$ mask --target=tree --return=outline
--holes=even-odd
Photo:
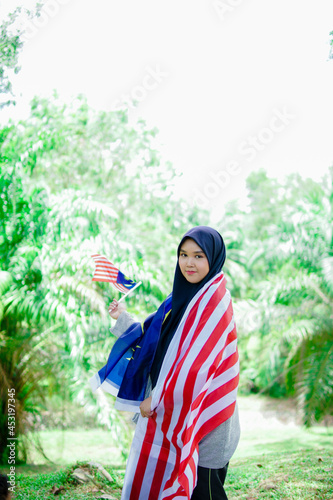
[[[151,312],[169,292],[172,280],[176,242],[189,226],[200,222],[196,212],[171,198],[173,171],[171,165],[162,162],[154,145],[156,130],[148,131],[142,121],[134,127],[129,124],[125,111],[106,113],[93,111],[82,96],[65,106],[55,95],[52,100],[34,98],[29,119],[10,125],[2,131],[2,179],[0,209],[2,216],[1,265],[3,281],[2,293],[3,315],[0,325],[3,348],[0,357],[0,365],[6,381],[1,399],[5,405],[7,386],[15,387],[20,408],[18,431],[27,430],[26,410],[38,412],[43,404],[43,397],[67,387],[66,397],[74,399],[91,411],[97,408],[87,380],[104,363],[113,340],[108,333],[107,302],[114,293],[108,284],[92,283],[93,262],[89,255],[96,252],[105,254],[126,273],[144,283],[128,301],[134,314]],[[116,417],[111,406],[108,424],[114,427]],[[105,412],[100,406],[100,417],[106,423]]]
[[[320,184],[293,174],[281,185],[262,171],[251,175],[248,181],[250,204],[250,213],[229,213],[227,223],[243,237],[236,242],[247,255],[245,263],[247,288],[236,304],[236,318],[239,317],[240,342],[243,353],[243,384],[255,391],[261,391],[277,396],[290,394],[296,396],[303,421],[307,425],[332,412],[333,394],[331,379],[331,369],[333,360],[332,295],[332,270],[333,266],[332,245],[332,168],[329,175]],[[234,221],[238,217],[238,227]]]
[[[0,26],[0,93],[1,94],[0,110],[6,106],[16,103],[15,102],[12,95],[11,72],[15,74],[20,70],[18,63],[18,56],[23,44],[20,38],[20,34],[17,30],[13,30],[13,26],[17,17],[20,13],[20,9],[16,9]]]

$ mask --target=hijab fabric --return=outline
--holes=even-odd
[[[164,322],[151,369],[150,375],[153,389],[156,384],[162,363],[166,352],[175,332],[188,305],[192,299],[201,288],[217,274],[221,271],[226,257],[226,251],[224,242],[222,236],[215,230],[207,226],[197,226],[186,232],[182,238],[177,251],[177,263],[175,271],[173,286],[171,312]],[[178,261],[182,246],[186,239],[193,239],[206,255],[209,265],[209,271],[205,278],[197,283],[190,283],[183,275],[180,269]]]

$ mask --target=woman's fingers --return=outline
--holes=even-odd
[[[148,418],[152,417],[154,412],[152,411],[146,412],[148,411],[140,410],[142,417],[147,418]]]
[[[148,418],[152,416],[154,412],[155,411],[151,410],[151,405],[152,397],[150,397],[146,399],[140,404],[140,412],[142,416],[143,417]]]
[[[123,303],[119,303],[115,298],[109,306],[108,309],[109,314],[113,319],[117,319],[120,315],[122,312],[126,310],[126,305]]]
[[[118,306],[118,302],[114,299],[112,303],[110,305],[108,309],[109,311],[110,312],[114,311]]]
[[[108,311],[110,315],[113,319],[117,319],[120,313],[118,309],[118,304],[117,300],[114,299],[110,305],[109,304]]]

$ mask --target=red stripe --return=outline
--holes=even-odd
[[[116,273],[104,268],[96,268],[94,275],[95,274],[106,274],[110,276],[114,276],[116,278],[118,275],[118,273]]]
[[[213,416],[202,424],[200,428],[197,430],[193,439],[194,430],[201,415],[202,412],[217,401],[222,398],[221,393],[221,386],[216,390],[217,396],[213,393],[207,396],[203,404],[201,411],[194,420],[191,425],[187,430],[184,439],[184,446],[188,443],[192,441],[191,447],[188,453],[188,457],[192,456],[195,450],[198,450],[198,444],[203,438],[217,427],[227,420],[233,415],[235,407],[235,402],[234,402]],[[224,395],[228,394],[238,386],[238,375],[226,384],[227,388],[224,388]],[[182,474],[185,470],[188,463],[184,459],[179,468],[179,474]]]
[[[163,442],[162,446],[170,446],[169,440],[166,436],[170,426],[174,405],[174,390],[178,380],[178,373],[184,362],[185,362],[186,356],[180,361],[175,374],[171,375],[173,371],[176,363],[179,357],[181,345],[179,345],[178,351],[173,364],[166,378],[163,390],[164,394],[164,413],[161,428],[163,435]],[[182,337],[184,341],[195,320],[200,303],[201,300],[198,300],[188,317],[185,323]],[[177,441],[178,434],[183,424],[180,418],[178,424],[174,430],[173,435],[172,442],[176,448],[177,456],[176,462],[178,463],[174,470],[177,471],[180,460],[180,450]],[[176,478],[177,472],[175,472],[166,484],[165,488],[170,487]],[[167,389],[166,388],[166,384],[170,376],[172,377]],[[165,465],[164,463],[163,472],[165,472],[166,463]],[[184,329],[186,334],[184,336]],[[201,331],[204,325],[202,325]]]
[[[177,499],[181,497],[187,498],[187,496],[184,491],[184,488],[181,486],[179,486],[178,490],[176,492],[171,494],[164,498],[164,500],[168,500]]]
[[[108,271],[109,272],[113,272],[117,274],[118,274],[119,270],[113,266],[108,265],[104,263],[102,263],[96,262],[95,265],[96,269],[104,269]]]
[[[173,381],[173,386],[171,391],[169,384],[167,392],[166,390],[166,384],[168,380],[171,373],[172,373],[180,352],[180,348],[179,346],[178,351],[173,364],[170,369],[163,388],[164,398],[164,411],[163,420],[161,425],[161,429],[163,433],[163,446],[169,446],[169,441],[166,437],[170,424],[172,416],[172,412],[174,407],[173,394],[174,387],[176,383],[176,380]],[[190,314],[184,326],[184,330],[188,333],[192,325],[196,315],[200,302],[200,299],[195,305]],[[174,474],[167,482],[165,488],[170,487],[174,481],[176,474]],[[177,471],[180,461],[180,457],[179,452],[177,454],[176,463],[174,470]],[[163,473],[165,473],[166,464],[164,464]],[[155,482],[156,471],[155,473],[153,483]],[[191,321],[188,320],[191,315]]]
[[[154,500],[158,499],[161,489],[166,467],[169,454],[169,442],[166,447],[164,440],[159,454],[158,461],[158,465],[155,469],[154,476],[152,481],[152,485],[149,496],[148,500]]]
[[[101,278],[106,279],[110,282],[116,282],[116,280],[111,276],[106,273],[95,273],[93,277],[94,280]]]
[[[210,432],[219,425],[220,425],[233,415],[233,411],[230,407],[235,404],[234,403],[225,408],[218,415],[215,415],[205,422],[196,433],[196,441],[199,442]],[[203,403],[201,411],[202,412],[231,392],[237,388],[239,376],[238,373],[234,378],[229,381],[218,388],[213,392],[207,395]],[[184,446],[191,440],[191,436],[196,425],[200,417],[200,412],[194,420],[190,428],[188,428],[187,435],[184,441]],[[196,448],[192,446],[190,456]]]
[[[178,354],[180,351],[181,346],[179,346],[178,353],[172,368],[169,372],[167,379],[171,376],[172,377],[170,382],[165,390],[164,403],[165,407],[172,409],[167,416],[169,418],[164,418],[162,426],[162,431],[167,433],[170,425],[172,415],[173,403],[173,396],[176,385],[179,379],[178,380],[179,373],[185,362],[189,350],[192,344],[194,339],[192,339],[192,342],[182,360],[180,360],[174,372],[173,369],[178,359]],[[196,318],[197,313],[201,300],[199,300],[192,310],[192,315],[191,312],[185,324],[182,336],[183,340],[183,343],[193,324]],[[194,387],[193,382],[193,376],[189,373],[184,383],[184,387],[183,389],[185,398],[184,403],[187,401],[191,402]],[[183,404],[183,409],[174,432],[178,434],[183,424],[184,417],[187,412],[188,405]],[[197,338],[204,326],[204,321],[202,325],[198,327],[193,337]],[[189,392],[186,392],[186,387],[188,384]]]
[[[237,347],[235,351],[235,352],[230,355],[229,357],[222,361],[221,365],[220,366],[217,370],[215,376],[216,377],[230,368],[236,364],[239,358]]]
[[[106,259],[98,258],[99,259],[95,259],[95,265],[98,265],[107,267],[111,269],[115,269],[118,270],[114,264]]]
[[[218,387],[213,391],[205,396],[204,401],[202,405],[201,411],[203,411],[220,399],[231,392],[238,387],[239,372],[233,378],[226,382],[222,385]],[[236,349],[235,353],[224,361],[219,369],[222,373],[233,366],[238,362],[238,352]],[[194,420],[192,424],[190,429],[193,429],[200,415],[199,413]],[[190,440],[191,439],[184,439],[184,445]],[[200,434],[200,441],[206,434]],[[192,430],[186,435],[191,436]],[[214,427],[216,427],[216,424],[214,420]],[[224,365],[222,370],[222,365]],[[223,423],[222,421],[219,423]]]
[[[184,397],[184,403],[189,402],[183,405],[178,421],[173,432],[173,437],[172,441],[179,456],[181,452],[177,443],[177,437],[183,425],[193,399],[193,392],[197,375],[196,368],[200,367],[211,351],[211,347],[208,341],[193,363],[190,371],[184,383],[183,391]],[[165,405],[169,393],[169,399],[173,398],[173,393],[179,377],[179,373],[194,343],[204,327],[211,314],[222,298],[221,295],[225,290],[224,286],[219,286],[215,291],[206,306],[203,312],[190,344],[184,357],[178,364],[174,374],[165,394],[164,401]],[[198,308],[205,294],[203,294],[198,301],[192,310],[194,314],[190,314],[184,326],[184,330],[188,333],[196,318]],[[166,484],[165,489],[173,484],[178,474],[176,467],[169,480]],[[171,419],[164,419],[162,426],[162,431],[166,433],[169,428]],[[184,331],[183,332],[183,341],[185,340]],[[191,324],[189,320],[191,316]],[[163,430],[163,423],[165,425]]]
[[[108,283],[112,282],[111,283],[113,282],[109,279],[103,278],[97,277],[99,278],[93,278],[92,281],[105,282],[110,282]]]
[[[204,354],[203,352],[208,346],[209,354],[215,346],[218,338],[214,340],[215,333],[220,329],[222,321],[226,330],[225,323],[225,319],[230,317],[229,312],[231,308],[232,311],[231,301],[226,311],[216,327],[215,328],[200,354]],[[191,438],[187,439],[184,434],[184,446],[189,440],[193,439],[193,441],[191,452],[193,452],[197,447],[199,440],[197,435],[193,438],[192,433],[189,429],[185,434]],[[215,364],[214,362],[209,370],[207,378],[214,372],[214,365],[216,368],[216,362],[221,359],[222,352],[217,356]],[[194,403],[192,407],[194,409],[200,404],[203,399],[205,395],[201,394]],[[187,464],[184,460],[180,466],[179,473],[182,473],[185,469]],[[195,359],[196,364],[199,360],[199,356],[200,356],[202,364],[202,356],[199,355],[196,360]],[[218,425],[216,421],[214,421],[214,428]],[[194,423],[195,424],[200,415],[199,413]],[[184,387],[184,393],[188,394],[187,393],[186,387]],[[192,424],[191,429],[195,426]],[[194,387],[194,381],[193,383],[192,387]],[[194,368],[194,374],[196,371]],[[229,321],[226,323],[229,324]],[[207,358],[207,356],[204,357]]]
[[[106,274],[110,276],[112,276],[116,279],[118,275],[118,272],[114,272],[104,268],[96,268],[94,275],[95,274]]]
[[[206,422],[205,422],[196,435],[197,444],[200,442],[202,438],[208,434],[220,425],[228,420],[234,414],[236,402],[234,402],[231,404]],[[192,454],[194,450],[192,445],[191,450]]]
[[[193,400],[193,392],[198,371],[213,349],[220,338],[215,335],[224,319],[224,314],[221,319],[204,345],[197,357],[193,362],[190,370],[184,384],[184,396],[192,402]],[[188,348],[186,354],[177,367],[174,378],[175,382],[177,381],[179,373],[192,347],[211,315],[212,310],[217,306],[221,299],[220,294],[221,290],[219,287],[214,293],[204,310],[204,314],[200,317],[200,322],[196,331],[191,340],[190,346]],[[179,421],[183,423],[186,416],[184,404],[182,410]],[[212,308],[209,314],[208,311],[211,305]],[[213,370],[212,366],[209,370]]]
[[[96,270],[94,274],[94,276],[107,276],[111,278],[116,281],[117,277],[117,275],[104,270]]]
[[[142,486],[143,481],[149,457],[153,442],[156,429],[156,424],[155,417],[153,417],[148,419],[146,433],[147,441],[146,438],[143,442],[133,481],[130,498],[130,500],[138,500]]]
[[[231,404],[216,415],[203,423],[193,437],[194,427],[202,417],[202,412],[237,387],[238,379],[238,374],[229,381],[208,393],[200,394],[193,402],[193,394],[198,372],[226,331],[233,317],[231,299],[225,312],[192,363],[184,381],[180,379],[180,372],[186,362],[193,353],[194,344],[218,305],[225,295],[225,279],[222,274],[210,285],[219,284],[205,307],[200,307],[209,288],[202,294],[192,308],[187,317],[182,331],[177,353],[164,383],[160,402],[163,398],[162,414],[157,417],[162,418],[161,431],[163,435],[162,445],[156,466],[154,459],[149,465],[149,457],[155,437],[156,427],[156,414],[148,420],[147,428],[133,479],[130,500],[137,500],[143,487],[143,481],[147,467],[151,466],[155,467],[152,484],[148,485],[149,493],[148,500],[157,500],[160,496],[171,444],[170,439],[176,451],[176,462],[170,477],[166,482],[163,492],[173,486],[178,477],[180,486],[174,494],[168,495],[167,499],[180,498],[188,498],[193,488],[192,479],[189,485],[189,469],[192,471],[194,482],[196,478],[196,462],[193,457],[193,453],[198,447],[198,443],[203,436],[231,417],[234,411],[235,403]],[[226,335],[225,344],[207,371],[207,380],[213,376],[212,383],[217,376],[223,373],[238,362],[238,354],[237,350],[226,359],[222,357],[226,347],[236,338],[236,327]],[[192,410],[197,408],[199,412],[190,428],[183,429],[181,438],[183,446],[189,442],[191,446],[189,455],[180,464],[181,450],[177,442],[181,431]],[[175,392],[183,395],[182,406],[177,408],[178,419],[169,440],[166,436],[170,429],[172,415],[174,410],[174,402]],[[200,312],[201,315],[186,351],[184,353],[184,343]]]

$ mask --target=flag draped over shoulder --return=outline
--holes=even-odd
[[[92,281],[105,282],[109,282],[118,290],[123,293],[126,293],[137,285],[137,283],[127,277],[116,268],[113,263],[109,261],[106,257],[98,254],[91,255],[95,262],[95,271],[93,276]]]
[[[164,319],[171,309],[171,295],[169,295],[156,312],[150,315],[143,324],[139,323],[133,323],[127,331],[117,339],[111,351],[106,365],[101,369],[89,380],[93,391],[100,387],[105,391],[117,397],[115,407],[120,410],[139,412],[139,405],[143,401],[150,371],[161,330]]]
[[[235,408],[239,374],[239,367],[236,331],[230,294],[225,287],[225,279],[223,273],[219,273],[198,292],[189,304],[166,353],[152,397],[153,418],[139,417],[127,465],[122,496],[122,500],[153,500],[190,499],[197,480],[198,444],[202,438],[232,416]]]

